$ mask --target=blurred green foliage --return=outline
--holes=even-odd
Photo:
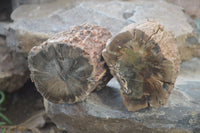
[[[0,89],[0,118],[1,118],[6,122],[0,122],[0,126],[2,126],[8,124],[12,125],[12,123],[2,112],[6,110],[6,109],[1,107],[1,106],[5,100],[5,95]],[[1,132],[1,133],[5,133],[6,130],[4,128]]]
[[[199,31],[199,38],[200,36],[200,21],[197,19],[195,19],[195,23],[197,27],[198,33]]]

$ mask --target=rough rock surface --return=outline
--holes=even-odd
[[[104,59],[109,67],[112,75],[117,79],[120,84],[121,88],[121,94],[123,98],[125,106],[127,107],[128,111],[136,111],[148,107],[158,107],[165,104],[174,86],[175,81],[178,74],[180,63],[180,58],[175,39],[171,32],[167,32],[164,28],[159,22],[155,21],[144,21],[144,22],[129,25],[126,27],[119,33],[111,38],[106,47],[102,53]]]
[[[165,26],[166,30],[172,31],[176,38],[184,34],[188,34],[192,32],[193,29],[192,29],[191,25],[187,22],[187,18],[182,10],[182,8],[178,6],[171,4],[168,3],[164,1],[141,1],[135,0],[137,1],[122,2],[124,1],[114,1],[98,3],[92,2],[87,2],[82,4],[86,6],[87,7],[92,8],[100,11],[106,14],[111,15],[116,18],[123,19],[136,23],[143,21],[147,19],[153,19],[158,21],[163,25]],[[110,6],[109,7],[109,8],[106,7]]]
[[[74,27],[69,31],[62,32],[55,35],[39,46],[34,46],[31,50],[28,57],[29,68],[31,72],[31,78],[34,82],[38,90],[42,95],[44,97],[50,101],[56,103],[73,103],[83,101],[90,93],[96,89],[100,89],[105,87],[108,82],[112,77],[109,72],[104,60],[102,60],[102,51],[105,47],[107,41],[111,36],[110,32],[106,29],[102,27],[94,25],[86,24]]]
[[[184,12],[183,13],[183,8],[164,1],[140,1],[136,0],[134,1],[123,2],[121,1],[114,1],[98,3],[92,2],[87,2],[82,4],[85,5],[85,6],[102,12],[106,14],[114,17],[117,18],[131,22],[138,23],[147,19],[152,19],[160,22],[164,26],[167,31],[171,31],[174,34],[179,45],[179,49],[181,56],[182,61],[188,60],[195,56],[196,56],[200,57],[200,55],[196,54],[192,54],[198,51],[196,50],[197,48],[200,53],[200,44],[198,40],[198,35],[196,35],[193,31],[193,27],[189,24],[188,19]]]
[[[77,5],[77,0],[46,0],[47,1],[52,1],[50,2],[42,3],[38,3],[36,1],[38,0],[32,0],[35,1],[37,3],[32,4],[27,4],[19,6],[19,7],[12,12],[11,17],[12,20],[16,21],[20,19],[33,19],[45,17],[49,16],[53,12],[59,9],[66,8],[64,9],[69,9],[75,7],[73,6]]]
[[[200,5],[200,1],[198,0],[188,0],[190,1],[186,0],[165,0],[167,1],[175,4],[180,6],[184,8],[185,12],[189,14],[190,16],[195,17],[197,17],[200,21],[200,7],[199,9]]]
[[[56,0],[11,0],[12,2],[12,8],[13,10],[21,5],[28,4],[38,4],[52,2]]]
[[[6,36],[7,32],[7,28],[9,27],[10,22],[5,22],[1,21],[0,24],[0,35],[2,36]]]
[[[52,35],[58,32],[69,30],[70,27],[74,25],[79,25],[83,23],[95,24],[106,28],[112,33],[114,33],[119,32],[121,28],[127,24],[126,22],[109,16],[92,9],[87,8],[82,5],[79,5],[74,8],[69,10],[65,9],[61,9],[54,12],[50,15],[48,17],[40,18],[32,20],[26,19],[21,19],[13,23],[10,27],[8,31],[7,39],[7,44],[12,48],[18,51],[25,52],[23,53],[28,53],[32,47],[38,45]]]
[[[155,0],[147,1],[143,0],[143,1],[136,0],[132,1],[108,1],[92,2],[94,1],[84,2],[73,1],[67,2],[62,0],[58,0],[56,4],[52,4],[55,2],[45,3],[39,6],[37,5],[24,5],[20,7],[13,12],[11,16],[15,23],[11,25],[8,34],[8,41],[11,47],[18,50],[28,53],[30,49],[34,46],[38,45],[49,37],[53,34],[61,31],[68,30],[70,26],[77,24],[79,25],[85,22],[92,24],[96,24],[104,27],[111,31],[113,35],[120,30],[124,26],[128,25],[128,23],[144,21],[142,20],[146,19],[153,19],[159,21],[163,26],[164,24],[166,30],[172,31],[176,38],[179,45],[179,50],[181,54],[181,58],[183,61],[191,59],[193,57],[200,57],[199,51],[200,49],[200,44],[197,37],[197,34],[193,32],[193,28],[188,22],[187,18],[183,11],[183,8],[164,1],[159,1]],[[80,3],[80,6],[73,8],[77,3]],[[58,11],[59,5],[62,5]],[[25,10],[29,10],[26,13]]]
[[[174,133],[182,133],[186,132],[195,133],[199,133],[200,129],[200,97],[199,99],[200,91],[200,59],[195,58],[187,62],[185,62],[181,65],[181,69],[173,91],[166,105],[161,107],[157,109],[150,108],[135,112],[128,112],[125,107],[121,98],[119,89],[120,87],[116,80],[112,80],[105,89],[93,93],[83,102],[71,105],[72,104],[54,104],[45,100],[45,107],[47,112],[50,117],[56,124],[58,128],[63,129],[71,133],[83,133],[81,132],[90,133],[96,132],[115,133],[124,133],[122,132],[131,133],[150,133],[154,132],[159,133],[167,132]]]
[[[28,69],[27,65],[26,60],[23,54],[14,52],[15,51],[10,50],[10,48],[6,46],[5,41],[1,36],[0,38],[0,90],[11,92],[18,89],[22,87],[27,80],[29,76]]]

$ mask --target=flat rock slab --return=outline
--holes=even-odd
[[[83,3],[84,6],[101,11],[101,12],[122,20],[127,20],[131,22],[136,23],[143,21],[147,19],[153,19],[160,22],[161,24],[165,26],[165,30],[172,31],[176,38],[184,34],[186,34],[191,33],[193,29],[189,23],[188,24],[187,18],[183,11],[181,7],[168,3],[164,1],[158,1],[152,0],[148,1],[142,0],[143,1],[136,0],[134,1],[130,1],[126,2],[120,1],[111,1],[98,3],[94,2],[87,2]]]
[[[20,5],[29,4],[38,4],[52,2],[56,0],[12,0],[12,9],[14,9],[20,6]]]
[[[150,108],[142,110],[135,112],[128,112],[123,104],[122,98],[121,98],[119,90],[119,85],[114,79],[109,83],[107,87],[100,91],[92,93],[86,100],[86,101],[75,104],[54,104],[45,100],[45,107],[47,112],[49,116],[57,126],[58,128],[63,129],[71,133],[92,133],[96,132],[113,133],[139,133],[141,132],[150,133],[154,132],[159,133],[167,132],[178,133],[185,133],[191,132],[198,133],[200,130],[200,71],[200,59],[194,58],[187,62],[184,62],[181,66],[181,71],[179,75],[174,89],[166,105],[157,109]]]
[[[83,3],[84,6],[97,10],[103,13],[113,17],[133,23],[138,23],[145,20],[155,20],[160,22],[160,24],[164,26],[165,30],[170,31],[174,34],[178,44],[179,44],[179,50],[181,55],[181,59],[184,61],[191,59],[193,57],[200,57],[200,54],[196,54],[200,52],[200,46],[198,40],[198,36],[194,31],[192,25],[190,25],[189,21],[189,17],[183,12],[183,8],[173,4],[163,1],[150,0],[150,1],[146,0],[138,1],[140,0],[135,0],[133,1],[111,1],[99,3],[91,2],[87,2]]]
[[[196,33],[194,33],[193,27],[189,24],[187,16],[183,11],[183,8],[172,4],[165,1],[151,0],[147,0],[121,1],[92,1],[82,2],[79,0],[71,0],[67,1],[61,0],[54,1],[52,2],[44,3],[40,5],[35,4],[25,5],[18,8],[12,13],[11,18],[15,21],[9,28],[7,36],[7,43],[14,49],[21,52],[28,53],[32,47],[40,44],[54,34],[61,31],[68,30],[70,26],[75,25],[79,25],[85,22],[91,24],[95,24],[106,28],[113,34],[119,32],[122,28],[130,23],[136,22],[137,23],[143,21],[147,19],[153,19],[158,21],[164,26],[166,30],[172,31],[178,41],[181,58],[183,61],[191,59],[193,57],[200,57],[200,47]]]
[[[191,1],[185,0],[165,0],[167,1],[175,4],[180,6],[184,8],[185,12],[189,14],[190,16],[195,17],[199,19],[200,19],[200,7],[199,9],[200,5],[200,1],[198,0],[189,0]]]
[[[70,27],[76,25],[80,25],[84,23],[86,23],[98,25],[106,28],[113,34],[119,32],[123,27],[127,25],[127,22],[109,16],[92,9],[90,9],[82,5],[79,5],[69,10],[64,8],[62,8],[52,13],[47,17],[40,18],[31,20],[29,19],[22,19],[18,20],[11,25],[10,26],[8,30],[7,39],[7,43],[11,48],[21,52],[23,52],[27,54],[33,46],[36,46],[40,44],[56,33],[69,30]]]
[[[20,6],[13,11],[11,15],[11,19],[15,21],[21,19],[35,19],[39,18],[46,17],[49,15],[51,15],[51,13],[59,9],[65,8],[66,9],[72,8],[76,5],[77,1],[77,0],[44,0],[44,2],[38,2],[38,0],[28,0],[27,3],[21,3],[21,6]],[[19,0],[13,0],[16,1],[21,1]],[[18,5],[20,5],[19,2]],[[30,3],[31,2],[33,3]]]

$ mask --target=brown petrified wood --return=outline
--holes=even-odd
[[[35,84],[39,92],[47,99],[52,102],[57,103],[73,103],[84,100],[93,90],[103,88],[111,78],[112,76],[110,75],[105,63],[102,59],[102,51],[105,47],[107,41],[111,36],[110,32],[106,29],[98,26],[87,24],[82,25],[73,27],[69,32],[65,32],[59,33],[54,36],[39,46],[33,47],[29,54],[28,60],[29,64],[29,68],[31,72],[31,79]]]
[[[129,111],[134,111],[148,107],[148,106],[157,107],[166,103],[170,93],[172,91],[178,72],[180,64],[180,59],[174,37],[170,32],[166,32],[163,27],[158,22],[154,21],[146,21],[139,24],[132,24],[126,27],[118,34],[111,39],[108,43],[105,50],[103,52],[103,56],[106,62],[110,69],[112,75],[117,79],[120,84],[121,88],[121,93],[125,105]]]

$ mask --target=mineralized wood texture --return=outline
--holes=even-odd
[[[103,60],[101,55],[102,51],[105,47],[107,41],[111,36],[110,32],[104,28],[95,25],[83,24],[84,25],[72,27],[71,31],[59,33],[45,42],[39,46],[33,47],[30,53],[28,58],[30,71],[31,71],[31,78],[34,82],[39,92],[47,99],[52,102],[57,103],[73,103],[84,100],[93,90],[102,88],[105,86],[112,76],[109,73],[108,69],[105,64]]]
[[[129,111],[134,111],[148,107],[148,106],[157,107],[166,103],[170,93],[174,86],[175,81],[177,76],[180,64],[180,60],[179,55],[175,41],[173,35],[169,32],[164,31],[164,29],[158,22],[154,21],[146,21],[139,24],[132,24],[126,27],[118,34],[111,39],[103,52],[103,56],[106,62],[110,69],[112,75],[117,79],[121,86],[121,94],[123,98],[125,105]]]

